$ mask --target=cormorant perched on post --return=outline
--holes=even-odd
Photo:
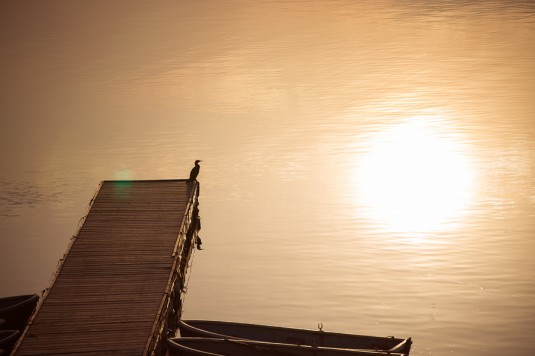
[[[200,171],[200,167],[199,162],[201,162],[201,160],[197,160],[195,161],[195,165],[192,169],[190,173],[189,181],[191,182],[195,181]]]

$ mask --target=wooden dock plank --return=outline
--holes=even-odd
[[[153,345],[154,349],[150,353],[157,354],[155,340],[161,340],[160,327],[156,327],[173,308],[169,309],[172,287],[169,283],[186,272],[177,270],[182,264],[176,259],[191,253],[176,253],[183,247],[191,213],[196,206],[196,185],[183,180],[165,180],[161,181],[107,181],[103,182],[89,210],[58,271],[54,282],[15,349],[15,355],[89,355],[93,354],[142,355]]]

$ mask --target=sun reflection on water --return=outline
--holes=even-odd
[[[457,226],[472,199],[474,178],[474,172],[466,146],[460,138],[453,133],[441,130],[443,123],[423,118],[418,118],[394,125],[374,135],[366,145],[367,150],[358,161],[354,182],[357,192],[358,205],[366,212],[367,217],[377,222],[386,229],[401,232],[425,232],[450,230]]]

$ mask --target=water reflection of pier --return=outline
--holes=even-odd
[[[107,354],[128,355],[163,354],[165,346],[164,339],[176,330],[176,322],[181,313],[182,299],[182,290],[197,231],[198,201],[198,184],[180,180],[156,180],[152,181],[104,181],[91,203],[88,213],[62,260],[51,286],[45,293],[43,300],[15,348],[14,355],[72,354],[97,355]]]

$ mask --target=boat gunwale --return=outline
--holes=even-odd
[[[236,322],[223,321],[191,319],[183,320],[182,319],[178,321],[178,325],[184,325],[188,328],[200,331],[200,332],[217,336],[221,338],[229,337],[230,335],[221,334],[210,331],[191,325],[190,322],[196,322],[212,324],[222,324],[258,328],[260,327],[275,330],[279,330],[286,331],[284,330],[300,332],[304,331],[319,335],[345,336],[350,337],[360,337],[372,339],[382,340],[386,339],[397,340],[400,342],[404,342],[408,340],[408,338],[397,338],[393,336],[386,336],[386,337],[366,335],[344,333],[328,331],[287,327],[266,325],[261,325],[257,324]],[[237,339],[243,339],[238,337],[231,337]],[[398,343],[394,346],[397,347]]]

